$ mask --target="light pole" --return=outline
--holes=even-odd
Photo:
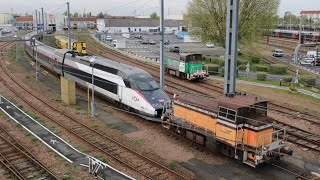
[[[91,65],[92,69],[92,92],[91,107],[91,117],[94,117],[96,113],[95,114],[95,109],[94,94],[94,66],[96,59],[96,58],[94,55],[90,60]]]
[[[38,83],[39,79],[39,73],[38,64],[38,59],[37,61],[38,57],[37,49],[38,45],[35,45],[36,49],[36,53],[35,51],[36,54],[36,58],[35,56],[36,62],[36,80]]]

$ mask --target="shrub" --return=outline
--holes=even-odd
[[[288,82],[286,83],[292,82],[293,77],[291,76],[284,76],[282,79],[283,82]]]
[[[260,63],[260,57],[255,56],[251,58],[251,62],[253,63],[257,63],[256,64]]]
[[[267,72],[268,72],[268,66],[260,65],[256,65],[255,69],[256,67],[256,71]]]
[[[300,76],[299,77],[299,82],[302,84],[309,86],[315,86],[316,81],[316,77],[311,75],[302,75]]]
[[[238,70],[246,70],[246,65],[239,65],[238,68]]]
[[[242,52],[238,52],[238,56],[242,56],[244,54]]]
[[[224,67],[221,68],[220,76],[223,77],[224,77]]]
[[[257,72],[257,80],[264,81],[266,80],[267,74],[268,73],[262,72]]]
[[[215,64],[208,64],[208,71],[210,75],[215,75],[219,73],[219,65]]]
[[[238,67],[240,65],[245,65],[250,61],[246,60],[238,59],[237,63]]]
[[[270,64],[269,72],[273,74],[286,74],[287,72],[287,66],[282,64],[272,64],[271,66]]]
[[[220,66],[224,66],[224,59],[223,59],[216,57],[217,58],[213,57],[209,57],[211,58],[207,58],[207,60],[214,64],[216,64]]]

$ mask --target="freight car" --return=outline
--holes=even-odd
[[[82,41],[76,41],[72,39],[71,42],[71,46],[74,51],[79,55],[88,55],[87,51],[86,50],[86,43]],[[68,49],[68,41],[67,37],[60,35],[55,35],[55,42],[56,46],[62,49]]]
[[[207,66],[203,65],[202,60],[202,54],[182,53],[181,52],[179,58],[175,57],[166,57],[165,60],[165,71],[172,75],[176,76],[180,78],[191,80],[196,80],[203,79],[209,76],[208,70]]]
[[[287,144],[285,133],[285,129],[276,130],[273,119],[267,116],[267,101],[254,97],[243,94],[234,96],[222,96],[216,99],[208,100],[207,96],[201,100],[201,97],[191,97],[186,96],[182,97],[178,96],[174,101],[166,102],[162,117],[163,121],[162,125],[166,128],[176,132],[189,139],[207,147],[213,150],[217,150],[224,155],[240,160],[244,163],[254,167],[273,158],[279,158],[281,153],[285,153],[291,155],[292,151],[285,148]]]
[[[79,85],[86,88],[92,88],[91,84],[92,82],[92,65],[94,69],[94,80],[95,78],[94,88],[95,92],[119,107],[138,114],[148,120],[161,122],[160,116],[161,118],[163,107],[163,103],[169,100],[169,98],[165,92],[160,88],[152,76],[144,70],[120,63],[101,57],[96,57],[95,64],[90,63],[91,56],[78,56],[74,54],[65,53],[69,50],[61,49],[56,49],[48,46],[38,41],[36,41],[37,50],[27,41],[25,47],[28,54],[33,57],[37,54],[38,62],[46,69],[61,75],[63,74],[67,78],[75,81]],[[31,36],[30,34],[25,36],[27,40]]]

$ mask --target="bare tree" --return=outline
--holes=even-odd
[[[226,0],[191,0],[187,6],[186,21],[189,31],[194,35],[198,36],[204,42],[213,41],[223,46],[225,42],[226,14]],[[251,42],[260,37],[263,33],[274,25],[274,21],[279,7],[280,0],[240,0],[239,33],[239,41],[243,43]]]

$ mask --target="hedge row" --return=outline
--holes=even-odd
[[[215,58],[207,58],[205,59],[211,62],[211,63],[216,64],[220,66],[224,66],[225,61],[223,60],[225,59]]]
[[[208,71],[210,75],[215,75],[219,73],[219,65],[215,64],[208,64]]]
[[[267,74],[268,73],[262,72],[257,72],[257,80],[264,81],[266,80]]]
[[[316,82],[316,77],[311,75],[302,75],[300,76],[299,77],[299,83],[304,84],[308,86],[315,86]]]
[[[284,76],[282,79],[283,82],[288,82],[286,83],[292,82],[293,78],[292,76]]]
[[[256,71],[267,72],[268,72],[268,67],[263,65],[256,65]]]
[[[286,74],[287,72],[288,67],[286,65],[280,64],[272,64],[271,66],[270,64],[269,72],[273,74]]]
[[[239,65],[238,67],[238,71],[239,70],[243,71],[246,70],[246,65]]]

